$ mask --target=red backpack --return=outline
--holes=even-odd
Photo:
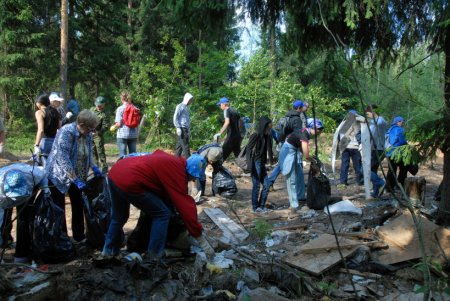
[[[122,120],[123,124],[130,128],[135,128],[139,126],[140,118],[140,110],[132,104],[128,103],[125,108],[124,111]]]

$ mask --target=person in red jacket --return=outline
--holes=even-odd
[[[160,150],[158,150],[149,155],[125,158],[117,162],[111,169],[108,175],[112,202],[112,218],[105,241],[102,253],[103,256],[115,256],[119,254],[121,243],[121,231],[129,216],[130,203],[147,213],[152,219],[152,223],[146,257],[158,261],[163,256],[169,222],[172,215],[177,210],[191,236],[197,239],[199,244],[210,258],[214,255],[214,251],[202,234],[202,226],[198,221],[195,201],[188,193],[188,182],[199,178],[206,163],[203,157],[195,153],[187,159],[171,155]]]

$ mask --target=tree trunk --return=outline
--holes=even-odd
[[[437,221],[441,224],[450,225],[450,122],[444,122],[445,136],[442,150],[444,154],[444,163],[442,192]],[[444,120],[448,121],[450,118],[450,26],[447,26],[446,29],[444,47],[445,60],[444,83],[444,116]]]
[[[67,77],[68,53],[69,47],[68,42],[69,44],[68,37],[68,0],[61,0],[61,38],[60,53],[61,57],[60,66],[60,92],[65,101],[67,98]]]
[[[276,42],[276,25],[275,21],[272,21],[269,29],[270,41],[271,73],[270,86],[271,93],[274,93],[273,90],[274,83],[276,79],[277,69],[277,63]],[[273,114],[276,109],[275,97],[271,97],[270,104],[270,113],[272,117],[274,115]]]

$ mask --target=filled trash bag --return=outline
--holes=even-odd
[[[41,191],[38,195],[35,201],[36,208],[33,226],[33,252],[35,256],[46,263],[53,263],[66,262],[72,260],[75,255],[75,250],[73,245],[63,227],[65,223],[65,216],[64,212],[59,206],[54,203],[50,194],[45,194]]]
[[[111,201],[108,183],[108,179],[105,177],[96,177],[88,181],[86,189],[82,192],[83,206],[86,225],[86,239],[88,243],[94,247],[99,248],[103,247],[105,241],[105,237],[111,220]]]
[[[18,206],[28,201],[32,194],[35,187],[44,179],[45,173],[43,167],[25,164],[23,163],[14,163],[0,168],[0,208],[6,209]]]
[[[141,210],[139,218],[135,228],[129,236],[126,243],[128,252],[135,252],[142,253],[147,251],[149,242],[151,229],[152,225],[152,217]],[[173,215],[169,223],[167,234],[167,238],[166,243],[169,244],[175,240],[183,231],[187,231],[182,220],[178,215]]]
[[[214,176],[212,183],[212,187],[213,193],[215,196],[217,194],[226,197],[230,197],[234,195],[237,191],[237,186],[235,180],[233,176],[229,170],[222,166],[220,166],[218,171]]]
[[[313,160],[311,163],[308,179],[307,194],[306,202],[308,207],[315,210],[323,210],[328,203],[330,198],[331,193],[331,189],[330,182],[328,178],[322,171],[322,163],[317,160]]]

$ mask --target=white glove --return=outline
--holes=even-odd
[[[356,116],[356,120],[360,122],[365,122],[365,118],[363,116],[357,115]]]
[[[361,152],[362,150],[362,144],[359,144],[358,147],[358,151]]]
[[[4,151],[4,145],[3,144],[4,143],[0,144],[0,155],[2,155]]]
[[[66,113],[66,118],[69,119],[73,116],[73,113],[69,111],[69,112]]]
[[[218,133],[214,135],[213,140],[216,142],[218,142],[221,135],[222,134]]]
[[[181,136],[182,135],[182,131],[181,128],[176,128],[176,130],[177,136]]]
[[[201,191],[198,191],[195,196],[193,196],[194,199],[196,204],[200,202],[201,198]]]
[[[198,238],[197,238],[199,245],[203,250],[209,259],[210,259],[214,258],[215,254],[215,252],[214,250],[206,239],[205,236],[206,235],[203,235]]]
[[[40,153],[40,149],[38,145],[37,147],[35,144],[34,149],[34,150],[33,154],[38,155],[40,155],[41,151]]]

